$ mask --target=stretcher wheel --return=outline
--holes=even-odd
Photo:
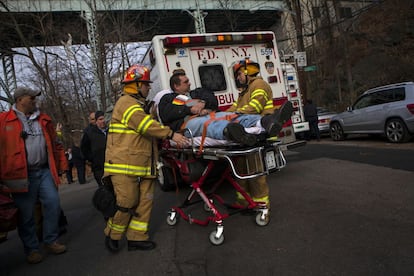
[[[168,225],[173,226],[177,224],[177,215],[174,211],[174,213],[170,213],[167,217],[166,221]]]
[[[268,213],[267,214],[263,214],[265,213],[259,211],[256,215],[255,220],[256,224],[260,226],[264,226],[268,225],[270,221],[270,217]]]
[[[210,241],[213,245],[221,245],[224,241],[224,234],[221,234],[218,238],[216,237],[217,231],[218,230],[213,230],[215,231],[212,231],[209,237]]]

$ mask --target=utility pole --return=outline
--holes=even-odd
[[[350,58],[348,42],[348,32],[347,28],[353,25],[349,23],[350,18],[344,22],[339,24],[341,20],[340,15],[340,9],[341,3],[337,0],[333,0],[333,4],[335,12],[335,21],[337,25],[337,29],[340,34],[340,39],[342,40],[343,58],[344,69],[347,81],[348,89],[350,95],[348,104],[352,104],[356,99],[356,95],[353,84],[352,67],[350,62]],[[340,103],[344,102],[343,101],[342,94],[340,87],[338,90]],[[338,88],[340,85],[340,78],[338,78]],[[345,26],[348,25],[348,27]]]
[[[105,81],[103,64],[101,50],[100,52],[99,39],[97,30],[96,15],[96,0],[85,1],[87,4],[87,8],[81,12],[81,16],[86,22],[88,34],[88,38],[90,45],[91,57],[93,65],[94,80],[96,88],[97,97],[96,106],[97,110],[103,110],[104,105],[103,102],[103,96],[106,96],[105,89]]]
[[[300,52],[305,52],[305,50],[303,38],[302,16],[300,0],[292,0],[292,4],[294,12],[294,19],[296,34],[297,51]],[[301,92],[303,98],[306,102],[307,97],[306,80],[306,75],[304,69],[304,68],[297,66],[297,70],[299,82],[299,88]]]

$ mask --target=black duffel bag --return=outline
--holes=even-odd
[[[103,183],[95,192],[92,199],[92,202],[95,208],[102,213],[105,218],[113,217],[118,209],[117,206],[116,202],[116,198],[113,187],[112,182],[110,177],[104,177],[102,180]]]

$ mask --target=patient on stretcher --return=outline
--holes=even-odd
[[[255,114],[238,114],[230,112],[211,112],[206,115],[186,118],[180,128],[185,128],[191,130],[184,134],[188,137],[208,137],[217,140],[230,140],[243,145],[253,146],[264,138],[277,136],[281,130],[283,125],[291,116],[293,109],[291,102],[287,101],[280,109],[275,110],[273,114],[262,116]],[[175,125],[170,123],[168,114],[174,111],[174,107],[164,109],[160,109],[160,115],[163,123],[173,128],[174,131],[180,130],[172,127]]]
[[[284,123],[291,118],[293,110],[292,103],[288,101],[283,104],[281,108],[274,111],[273,114],[262,116],[258,114],[242,114],[231,112],[219,112],[217,100],[213,92],[208,90],[198,91],[202,93],[196,94],[197,90],[190,91],[190,82],[184,72],[173,74],[170,79],[170,87],[173,92],[165,94],[160,100],[158,105],[159,117],[163,124],[168,126],[175,131],[184,129],[188,129],[187,137],[194,137],[201,136],[204,140],[208,137],[217,140],[229,140],[243,145],[252,146],[257,145],[259,137],[263,141],[263,137],[276,137],[281,130]]]

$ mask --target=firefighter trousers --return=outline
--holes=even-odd
[[[270,209],[269,188],[267,181],[266,176],[260,176],[258,177],[253,179],[245,180],[238,180],[238,184],[252,197],[253,201],[261,202],[265,202],[268,208]],[[241,204],[243,205],[248,204],[247,203],[244,198],[240,193],[237,193],[237,201]]]
[[[116,175],[112,175],[111,177],[116,197],[117,205],[131,210],[128,212],[118,210],[113,217],[108,219],[106,227],[104,231],[105,235],[114,240],[120,240],[125,232],[127,240],[132,241],[143,241],[149,239],[148,232],[148,225],[152,209],[154,192],[154,185],[155,179],[147,179],[143,178],[139,180],[138,176]]]

